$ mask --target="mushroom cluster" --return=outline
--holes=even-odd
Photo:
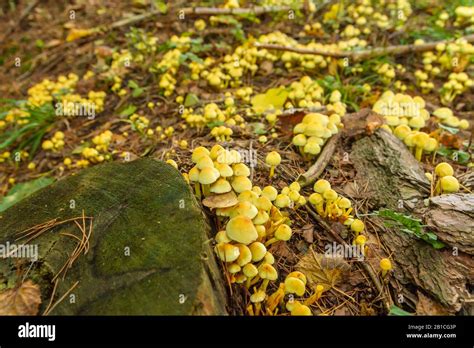
[[[472,29],[474,25],[474,6],[460,6],[455,9],[455,11],[456,19],[454,23],[455,26],[466,26],[471,28]]]
[[[47,151],[49,150],[53,151],[57,151],[61,150],[64,146],[65,142],[64,141],[64,133],[60,131],[56,131],[50,140],[44,140],[42,144],[42,148]]]
[[[288,87],[288,100],[285,104],[285,108],[299,107],[303,108],[304,107],[312,108],[310,107],[320,107],[323,105],[321,103],[323,99],[324,95],[324,89],[315,81],[308,76],[303,76],[299,81],[295,81],[291,83]]]
[[[469,88],[473,86],[474,82],[466,73],[462,71],[461,62],[470,60],[474,54],[474,46],[464,39],[460,39],[448,44],[440,43],[436,46],[434,51],[428,51],[423,53],[422,57],[423,69],[416,70],[414,74],[415,76],[417,85],[421,88],[422,93],[428,93],[435,88],[434,78],[440,76],[443,71],[451,72],[448,76],[448,81],[444,83],[441,92],[441,102],[444,104],[450,104],[457,96],[461,94]],[[422,44],[425,42],[421,39],[417,39],[414,44]]]
[[[450,127],[457,128],[465,130],[469,128],[469,123],[468,121],[464,119],[460,119],[454,115],[451,109],[446,107],[436,109],[433,113],[433,115],[439,123],[443,124]]]
[[[262,309],[267,299],[267,286],[278,279],[278,273],[273,255],[267,250],[273,243],[289,241],[293,233],[288,217],[281,209],[289,207],[293,201],[301,202],[300,187],[296,182],[282,189],[282,193],[272,186],[261,188],[253,185],[249,178],[250,174],[250,168],[242,162],[240,153],[234,150],[227,150],[219,145],[215,145],[209,150],[204,147],[198,147],[193,151],[191,159],[195,165],[185,175],[190,183],[194,183],[197,198],[230,194],[237,198],[233,205],[215,208],[215,214],[225,225],[225,229],[218,232],[215,237],[216,244],[215,251],[219,259],[224,262],[225,268],[231,283],[243,284],[253,292],[250,298],[252,308],[248,311],[256,315],[263,314]]]
[[[425,127],[426,123],[430,118],[430,114],[425,108],[425,101],[419,96],[412,97],[408,95],[399,93],[395,94],[390,91],[386,91],[375,103],[372,109],[383,116],[386,123],[382,127],[404,142],[414,153],[417,160],[421,161],[423,153],[434,153],[438,147],[438,142],[436,138],[427,133],[420,131],[420,129]]]
[[[330,137],[339,132],[339,129],[342,128],[341,116],[335,112],[329,116],[318,113],[307,113],[300,124],[299,122],[293,129],[294,136],[292,142],[299,150],[301,155],[306,159],[314,158],[316,156],[320,153],[323,146]]]
[[[428,173],[427,177],[431,182],[434,189],[434,195],[454,193],[458,192],[460,188],[460,185],[458,181],[454,176],[454,170],[451,165],[445,162],[440,162],[435,168],[434,173]]]
[[[349,227],[354,232],[355,238],[366,228],[363,222],[352,215],[353,210],[352,205],[350,200],[340,195],[334,190],[331,188],[331,184],[325,179],[320,179],[314,184],[313,188],[315,192],[309,196],[308,201],[312,204],[316,211],[321,217],[340,222]]]
[[[226,98],[224,104],[224,108],[221,109],[216,103],[209,103],[204,106],[201,111],[193,109],[191,107],[183,109],[182,117],[191,127],[195,127],[199,129],[203,129],[207,125],[215,123],[223,124],[229,128],[229,126],[240,125],[241,127],[244,123],[244,118],[238,114],[235,106],[234,105],[234,100],[230,95],[230,93],[226,93]],[[217,139],[224,137],[224,139],[228,139],[232,133],[228,134],[228,130],[222,133],[218,130],[210,133]]]

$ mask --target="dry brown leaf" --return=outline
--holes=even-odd
[[[214,195],[207,197],[202,201],[203,205],[209,208],[226,208],[231,207],[237,204],[238,200],[236,194],[232,191],[230,191],[230,192],[222,194]]]
[[[449,315],[454,313],[448,311],[444,306],[432,299],[424,295],[422,292],[418,291],[418,298],[419,300],[416,307],[416,311],[417,315],[428,315],[432,316],[439,315],[437,316],[444,315]]]
[[[0,315],[36,315],[41,301],[40,291],[39,287],[30,280],[29,280],[12,289],[7,289],[0,293]]]
[[[310,285],[315,286],[319,284],[323,286],[327,291],[334,286],[340,281],[342,276],[350,269],[350,266],[342,257],[332,256],[316,253],[310,247],[310,251],[303,256],[296,266],[296,269],[304,273],[306,276]]]
[[[314,226],[311,224],[309,224],[302,227],[302,235],[304,239],[307,243],[312,244],[314,241]]]

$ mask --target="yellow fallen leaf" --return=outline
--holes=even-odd
[[[39,306],[41,303],[41,299],[39,287],[30,280],[27,281],[12,289],[6,289],[0,293],[0,315],[37,315]]]
[[[257,113],[262,113],[270,109],[279,109],[283,108],[285,102],[287,101],[288,93],[286,89],[282,87],[278,88],[273,88],[266,91],[266,93],[262,94],[255,95],[251,100],[253,110]]]
[[[84,29],[72,28],[69,32],[67,37],[66,40],[67,42],[71,42],[78,39],[94,34],[97,31],[94,29]]]
[[[336,285],[341,279],[343,274],[349,270],[350,268],[349,264],[341,256],[332,256],[316,253],[310,247],[310,251],[302,257],[295,268],[305,274],[310,285],[314,286],[319,285],[323,285],[325,292]]]

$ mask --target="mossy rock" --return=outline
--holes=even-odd
[[[27,238],[14,242],[20,232],[53,219],[59,221],[81,217],[84,211],[85,216],[92,217],[93,225],[87,254],[81,253],[63,278],[64,270],[58,278],[53,304],[78,282],[71,292],[50,311],[52,315],[172,315],[225,314],[225,291],[209,240],[209,227],[202,212],[181,175],[170,165],[150,159],[142,159],[127,163],[115,162],[96,166],[59,181],[37,192],[0,214],[0,243],[23,243]],[[73,220],[56,226],[44,232],[28,243],[38,245],[39,260],[28,270],[31,261],[9,258],[0,262],[0,282],[5,287],[16,283],[28,272],[26,277],[39,284],[42,295],[41,313],[46,309],[53,292],[52,280],[72,254],[79,242],[72,234],[82,240],[82,232]],[[85,232],[89,231],[89,220],[85,219]],[[82,218],[75,220],[82,226]]]

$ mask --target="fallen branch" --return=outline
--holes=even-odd
[[[342,133],[338,133],[333,136],[329,140],[324,147],[315,163],[303,174],[301,174],[297,181],[299,182],[302,187],[308,186],[314,182],[321,174],[325,169],[332,157],[334,153]]]
[[[387,313],[389,312],[391,307],[389,302],[384,295],[384,291],[383,287],[374,271],[371,269],[370,265],[362,261],[355,263],[360,267],[361,267],[371,279],[377,290],[381,298]],[[305,207],[308,213],[316,220],[318,224],[326,230],[331,236],[334,240],[342,245],[349,246],[339,234],[333,230],[329,224],[325,221],[310,207],[307,204]]]
[[[177,9],[172,12],[178,16],[195,15],[246,15],[250,14],[259,15],[272,12],[280,12],[292,10],[294,9],[289,6],[256,6],[249,8],[215,8],[201,7]],[[167,15],[158,10],[153,11],[123,19],[113,23],[108,27],[112,29],[136,23],[154,16]]]
[[[415,45],[416,44],[404,45],[398,45],[390,46],[358,51],[333,51],[322,49],[313,49],[301,48],[271,44],[254,43],[256,47],[260,48],[284,51],[288,51],[298,53],[305,54],[326,56],[338,58],[348,58],[357,61],[364,59],[376,57],[384,55],[402,55],[408,53],[422,52],[434,50],[437,44],[448,44],[454,42],[454,38],[449,40],[445,40]],[[464,39],[468,42],[474,42],[474,34],[464,36],[460,39]]]

